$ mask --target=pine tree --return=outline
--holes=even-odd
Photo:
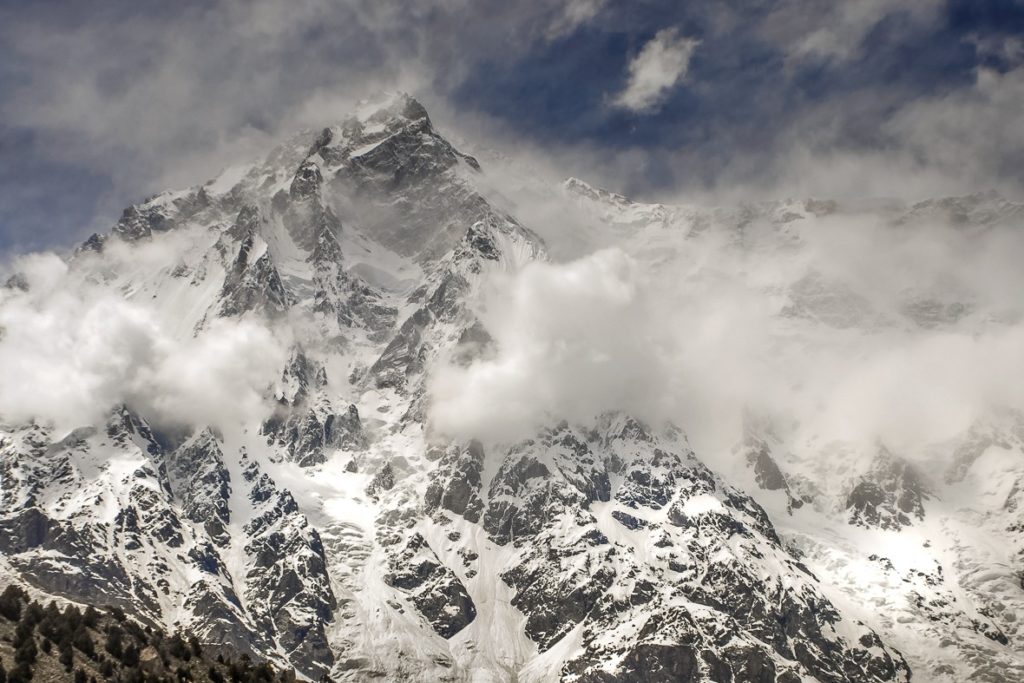
[[[37,602],[34,601],[27,604],[22,615],[22,620],[34,628],[42,619],[44,614],[43,609]]]
[[[106,651],[119,660],[123,654],[123,632],[117,625],[113,625],[108,629],[105,647]]]
[[[75,605],[70,605],[65,608],[63,615],[63,621],[68,629],[73,632],[75,630],[82,624],[83,618],[81,611]]]
[[[11,621],[16,621],[20,619],[24,597],[24,592],[20,589],[12,585],[8,585],[0,596],[0,615]]]
[[[15,661],[19,663],[23,663],[30,666],[36,662],[38,651],[34,638],[30,636],[17,648],[15,655]]]
[[[70,642],[65,641],[61,643],[59,661],[64,667],[66,672],[70,672],[73,667],[74,657],[72,648]]]
[[[189,653],[185,642],[180,634],[176,633],[167,640],[167,646],[169,654],[176,659],[187,659]]]
[[[83,623],[74,633],[71,641],[74,647],[91,659],[95,657],[95,645],[91,636],[85,628]]]
[[[139,663],[139,651],[137,647],[134,643],[131,643],[125,647],[121,659],[122,663],[127,667],[136,667]]]
[[[93,606],[89,605],[86,609],[83,615],[83,624],[87,627],[93,629],[97,627],[99,619],[99,613]]]
[[[7,675],[7,683],[28,683],[31,681],[33,673],[30,666],[24,663],[18,663]]]
[[[17,625],[12,643],[15,648],[20,647],[24,642],[33,638],[33,626],[29,622],[23,619]]]

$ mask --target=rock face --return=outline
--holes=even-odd
[[[923,501],[928,496],[917,473],[906,463],[897,459],[883,445],[880,449],[871,471],[851,490],[846,502],[852,524],[897,530],[924,518]]]
[[[324,367],[310,360],[301,350],[296,350],[284,372],[277,399],[278,411],[262,424],[261,433],[267,437],[267,444],[281,449],[289,459],[304,467],[322,464],[326,459],[325,453],[332,449],[355,451],[363,449],[366,443],[357,407],[351,404],[342,412],[337,412],[327,395],[328,381]]]
[[[694,452],[679,426],[646,424],[620,411],[571,423],[557,417],[515,443],[485,443],[437,435],[429,422],[430,379],[437,362],[466,366],[499,351],[479,312],[482,282],[547,257],[543,241],[480,191],[481,165],[440,136],[422,105],[405,95],[366,105],[334,126],[289,140],[262,160],[187,191],[164,193],[128,209],[108,234],[94,236],[71,257],[69,267],[152,310],[184,339],[242,319],[271,326],[287,349],[254,416],[238,424],[162,425],[141,406],[116,406],[102,422],[69,431],[35,423],[0,426],[0,572],[51,596],[120,606],[144,622],[192,632],[209,648],[245,652],[313,678],[343,681],[657,681],[858,682],[907,681],[914,666],[922,680],[1014,680],[1024,674],[1020,628],[1024,591],[1014,571],[1024,557],[1024,469],[1002,453],[1024,453],[1024,429],[983,424],[949,448],[958,464],[945,481],[965,498],[981,466],[1007,473],[981,523],[1007,546],[1006,557],[971,541],[960,518],[942,515],[934,483],[882,448],[869,472],[840,472],[835,483],[794,459],[766,429],[738,435],[734,473],[720,454]],[[838,210],[831,202],[783,203],[707,213],[640,203],[572,181],[566,189],[617,227],[670,226],[689,237],[725,224],[742,247],[746,226],[765,221],[790,250],[794,225]],[[791,322],[858,331],[885,322],[858,293],[815,273],[784,288],[779,314]],[[119,241],[167,256],[147,269],[126,267],[110,255]],[[904,314],[922,326],[946,324],[960,313],[918,306]],[[14,279],[3,296],[26,296],[27,281]],[[923,650],[922,642],[944,642],[949,648]]]
[[[474,604],[464,586],[452,570],[444,565],[432,551],[424,538],[418,534],[412,534],[402,549],[391,557],[391,571],[384,579],[387,584],[408,594],[412,603],[441,638],[451,638],[475,619],[477,612]]]
[[[222,546],[228,542],[227,526],[230,522],[229,498],[231,493],[230,475],[225,467],[223,454],[219,447],[217,438],[211,430],[206,429],[167,456],[165,464],[172,493],[176,496],[187,519],[201,525],[214,542]]]

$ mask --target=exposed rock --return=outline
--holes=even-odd
[[[464,586],[452,570],[442,564],[421,535],[413,534],[399,553],[392,557],[390,573],[384,578],[387,584],[407,593],[412,603],[437,634],[444,638],[451,638],[476,618],[476,608]]]
[[[894,456],[883,446],[879,450],[871,470],[854,488],[847,497],[846,507],[849,511],[850,524],[894,530],[912,524],[914,519],[920,520],[924,518],[923,500],[927,497],[927,493],[918,475],[910,465]]]
[[[485,456],[482,444],[473,440],[464,449],[454,445],[448,448],[437,467],[438,476],[431,481],[424,498],[424,506],[427,513],[432,514],[441,508],[462,516],[470,522],[479,522],[484,505],[480,495],[482,480],[481,475]]]

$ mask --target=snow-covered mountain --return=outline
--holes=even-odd
[[[438,362],[466,368],[501,351],[477,306],[487,281],[548,259],[545,241],[487,189],[486,168],[442,138],[419,103],[404,94],[368,104],[337,125],[291,139],[255,164],[233,167],[205,185],[159,195],[128,209],[109,233],[90,237],[68,260],[66,279],[144,309],[172,345],[187,345],[246,323],[272,330],[280,355],[268,354],[259,402],[229,395],[214,402],[208,421],[159,400],[186,361],[132,381],[92,424],[8,418],[0,431],[0,571],[42,594],[121,607],[139,619],[289,666],[310,679],[415,681],[907,681],[1012,681],[1024,677],[1024,416],[998,411],[952,440],[929,445],[941,466],[927,467],[879,442],[868,451],[836,440],[807,445],[774,416],[749,415],[727,454],[702,452],[687,438],[688,424],[658,423],[616,409],[582,420],[556,415],[528,437],[502,441],[447,436],[430,424],[431,370]],[[709,240],[736,253],[803,253],[814,220],[852,210],[832,202],[788,201],[719,209],[643,204],[572,179],[550,193],[589,219],[595,243],[614,239],[654,272]],[[999,324],[957,287],[912,289],[888,308],[830,274],[804,268],[800,276],[761,284],[783,324],[859,334],[879,329],[931,329],[958,324]],[[898,231],[937,214],[973,230],[1024,220],[1024,207],[988,195],[918,204],[860,207]],[[34,295],[31,276],[9,280],[0,307],[18,305]]]

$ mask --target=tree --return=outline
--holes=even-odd
[[[30,683],[33,674],[30,665],[23,663],[18,663],[7,675],[7,683]]]
[[[61,643],[59,661],[64,667],[66,672],[70,672],[73,668],[74,658],[72,647],[70,642],[65,641]]]
[[[24,619],[17,625],[12,643],[15,648],[20,647],[25,641],[33,639],[33,626]]]
[[[83,615],[83,624],[87,627],[93,629],[97,627],[99,620],[99,612],[94,607],[90,605],[86,609]]]
[[[146,632],[137,623],[130,621],[126,621],[121,625],[127,635],[131,636],[134,640],[144,646],[148,643],[148,638]]]
[[[131,643],[123,649],[123,654],[121,658],[122,663],[127,667],[137,667],[139,663],[139,651],[137,647],[134,643]]]
[[[67,629],[73,632],[75,630],[82,624],[83,618],[81,611],[74,605],[70,605],[65,608],[63,615],[63,621]]]
[[[60,626],[62,619],[62,615],[60,610],[55,601],[51,600],[49,604],[44,608],[40,622],[41,626],[45,625],[44,633],[49,633]]]
[[[112,662],[108,659],[104,659],[100,667],[100,671],[101,675],[109,679],[113,675],[114,669]]]
[[[189,659],[190,655],[185,642],[181,635],[176,633],[167,640],[167,648],[170,655],[177,659]]]
[[[111,625],[107,632],[107,636],[105,644],[106,651],[119,660],[123,653],[123,631],[116,625]]]
[[[74,679],[74,683],[86,683],[87,679],[87,676],[84,670],[80,668],[75,670]]]
[[[72,642],[73,646],[89,658],[95,658],[95,645],[91,636],[83,625],[76,630],[72,638]]]
[[[263,662],[253,668],[249,675],[249,680],[254,682],[259,681],[265,683],[270,683],[274,678],[274,673],[269,663]]]
[[[34,628],[42,619],[44,614],[43,609],[37,602],[34,601],[27,604],[22,615],[22,620]]]
[[[24,640],[15,653],[15,661],[18,663],[23,663],[30,666],[36,662],[38,651],[34,638],[30,637]]]
[[[0,596],[0,615],[11,621],[16,621],[20,619],[22,608],[21,604],[25,598],[24,592],[19,588],[13,585],[8,585]]]

